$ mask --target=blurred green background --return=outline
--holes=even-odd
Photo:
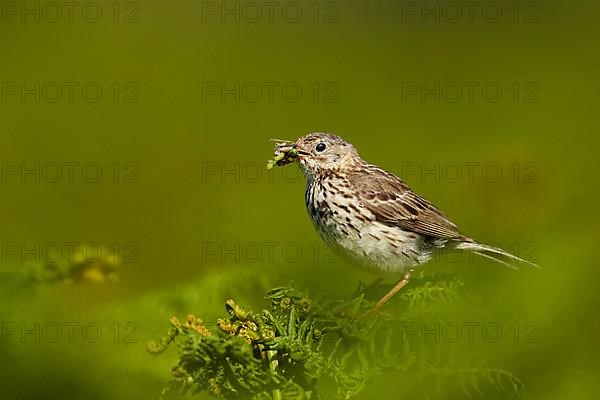
[[[145,343],[164,334],[169,316],[193,313],[210,320],[222,314],[222,303],[231,296],[261,307],[264,290],[293,281],[314,293],[350,297],[359,282],[373,278],[337,259],[330,260],[303,207],[304,181],[294,165],[268,173],[262,166],[273,150],[269,138],[294,139],[313,130],[337,133],[355,145],[364,158],[405,178],[409,185],[440,207],[469,235],[539,262],[543,270],[524,268],[517,273],[483,260],[436,260],[422,270],[455,273],[479,300],[476,322],[496,321],[504,330],[498,343],[477,340],[465,346],[482,363],[514,372],[525,384],[527,399],[587,399],[598,393],[597,242],[597,176],[598,41],[597,6],[594,2],[476,2],[472,16],[464,3],[379,1],[369,2],[280,2],[272,11],[266,3],[180,1],[79,3],[70,17],[68,6],[44,2],[3,2],[0,29],[0,102],[2,178],[0,208],[3,276],[9,278],[48,258],[43,249],[52,243],[94,243],[119,256],[118,281],[43,285],[33,291],[7,289],[2,297],[0,354],[1,398],[156,398],[168,380],[176,351],[155,358],[146,352]],[[513,340],[511,326],[530,322],[539,328],[534,344]],[[399,389],[384,379],[363,394],[399,398]],[[62,336],[52,344],[54,323],[62,327]],[[78,324],[69,341],[67,323]],[[91,339],[97,326],[102,330],[97,342]],[[81,327],[94,323],[86,336]],[[63,176],[55,179],[58,164]]]

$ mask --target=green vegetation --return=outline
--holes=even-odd
[[[437,322],[444,320],[439,308],[446,310],[460,300],[460,284],[455,281],[433,283],[429,282],[400,294],[392,310],[373,318],[363,319],[352,316],[374,304],[366,299],[362,289],[352,300],[316,300],[293,287],[286,287],[270,290],[266,296],[270,307],[255,313],[231,300],[226,301],[227,318],[218,320],[212,330],[200,319],[190,314],[184,324],[174,317],[170,319],[171,329],[159,342],[148,342],[148,350],[155,354],[163,353],[174,341],[179,344],[179,361],[172,371],[173,379],[163,393],[163,398],[170,398],[177,394],[208,392],[217,398],[228,399],[314,399],[331,397],[319,395],[318,382],[326,379],[334,382],[336,399],[348,399],[362,391],[369,381],[388,372],[402,371],[402,392],[408,394],[426,393],[430,397],[443,398],[446,391],[459,388],[471,397],[476,394],[490,398],[490,391],[504,398],[517,399],[522,397],[522,383],[509,372],[498,369],[479,368],[470,367],[454,357],[441,355],[450,353],[451,343],[440,342],[425,346],[421,338],[409,338],[406,332],[398,328],[404,322],[424,321],[423,317],[436,315]]]

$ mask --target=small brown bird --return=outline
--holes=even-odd
[[[268,166],[281,165],[297,162],[307,179],[305,201],[308,212],[317,230],[326,243],[376,273],[402,273],[403,277],[367,314],[375,312],[408,283],[413,268],[428,261],[435,250],[444,249],[472,251],[476,254],[511,267],[511,262],[531,263],[499,248],[483,244],[461,233],[453,222],[431,203],[413,192],[403,181],[394,175],[364,161],[353,146],[338,136],[316,132],[299,138],[296,142],[278,141],[275,147],[275,156]]]

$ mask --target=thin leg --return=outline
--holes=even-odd
[[[384,305],[395,295],[404,287],[409,283],[410,277],[410,271],[406,272],[402,279],[384,296],[368,311],[357,316],[359,318],[368,317],[373,315],[377,313],[381,308]]]

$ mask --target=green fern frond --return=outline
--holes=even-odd
[[[454,364],[454,358],[441,356],[448,346],[447,342],[426,345],[420,341],[403,340],[398,330],[398,322],[415,316],[432,315],[429,310],[455,303],[460,299],[460,282],[426,282],[401,294],[391,312],[366,319],[358,319],[349,316],[373,305],[362,292],[349,300],[335,300],[315,299],[294,287],[281,287],[270,290],[266,295],[270,307],[255,313],[229,299],[224,306],[228,317],[219,320],[211,330],[198,318],[190,315],[183,324],[173,317],[166,335],[158,342],[150,342],[147,349],[154,354],[161,354],[175,341],[180,350],[179,361],[172,371],[173,378],[163,393],[163,398],[178,394],[207,392],[220,399],[286,399],[317,399],[317,383],[325,380],[335,384],[335,398],[348,399],[364,391],[369,383],[388,372],[401,371],[411,385],[407,385],[406,390],[437,387],[452,384],[468,395],[478,392],[483,381],[498,393],[518,399],[523,390],[520,381],[510,373],[498,369],[470,368]]]

